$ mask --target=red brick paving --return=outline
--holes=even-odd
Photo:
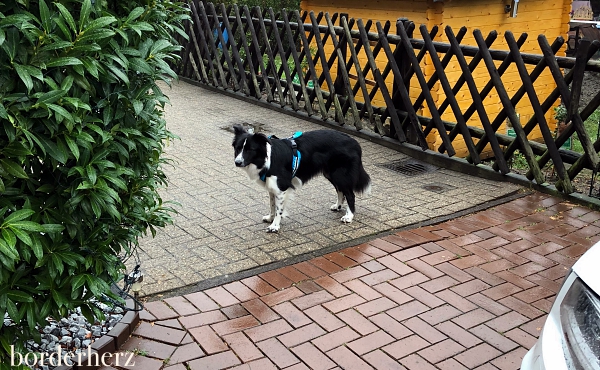
[[[141,316],[142,322],[122,349],[147,350],[149,368],[178,369],[338,369],[517,369],[525,353],[534,343],[541,330],[548,310],[564,276],[577,258],[600,238],[600,213],[562,201],[547,195],[536,193],[476,214],[434,225],[397,233],[320,257],[200,292],[149,303]]]

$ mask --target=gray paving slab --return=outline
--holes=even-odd
[[[164,167],[171,185],[162,191],[163,199],[180,202],[174,224],[158,231],[156,238],[146,237],[140,241],[139,256],[145,275],[142,295],[154,294],[241,271],[411,224],[454,213],[512,193],[520,189],[517,185],[486,180],[440,168],[415,176],[405,176],[380,165],[409,158],[405,155],[367,140],[357,139],[363,148],[363,163],[372,180],[372,195],[357,198],[355,221],[348,225],[340,222],[341,213],[330,212],[329,207],[336,201],[336,194],[330,183],[322,178],[315,179],[298,191],[278,234],[268,234],[261,217],[268,212],[268,194],[233,164],[232,133],[226,129],[236,122],[260,122],[265,133],[285,137],[296,131],[322,130],[322,126],[179,81],[165,91],[173,104],[167,107],[165,114],[168,126],[181,139],[170,143],[166,150],[167,156],[173,160],[173,166]],[[440,186],[447,190],[441,193],[423,188],[431,185]]]

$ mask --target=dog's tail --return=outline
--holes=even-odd
[[[370,177],[366,172],[361,164],[359,168],[358,175],[358,180],[355,185],[353,189],[355,193],[370,195],[371,193],[371,181]]]

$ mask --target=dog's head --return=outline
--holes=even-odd
[[[253,134],[248,132],[243,126],[237,124],[233,126],[235,134],[232,145],[234,149],[235,165],[238,167],[245,167],[253,165],[259,170],[268,165],[270,144],[268,138],[262,134]]]

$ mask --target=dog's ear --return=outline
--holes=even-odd
[[[259,134],[255,134],[254,137],[258,142],[271,143],[270,139],[265,135],[261,133],[257,133]]]
[[[234,124],[233,127],[235,135],[239,135],[247,132],[243,126],[239,124]]]

